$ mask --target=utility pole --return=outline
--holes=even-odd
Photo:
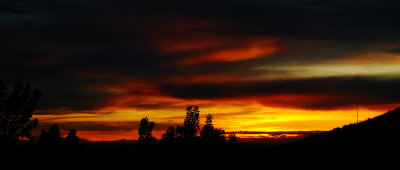
[[[358,101],[356,102],[357,112],[357,125],[358,123]]]

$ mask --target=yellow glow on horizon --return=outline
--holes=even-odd
[[[308,110],[268,107],[254,102],[247,105],[233,104],[223,104],[221,103],[210,106],[204,106],[200,105],[200,113],[201,117],[200,122],[202,127],[205,120],[204,116],[209,113],[214,115],[214,124],[216,128],[221,128],[228,132],[248,131],[263,132],[286,131],[323,131],[328,130],[348,124],[356,122],[356,109],[324,110]],[[140,121],[140,119],[146,117],[158,124],[169,124],[174,125],[182,124],[185,116],[185,108],[173,110],[138,110],[126,108],[110,108],[103,108],[100,112],[103,112],[109,109],[109,114],[83,113],[76,113],[56,115],[34,115],[34,118],[38,118],[40,122],[62,123],[69,122],[79,122],[83,123],[88,122],[113,122]],[[78,133],[84,138],[91,140],[137,139],[138,135],[136,129],[139,127],[131,127],[131,131],[82,131]],[[360,108],[359,113],[359,120],[361,121],[384,113],[384,111],[379,111]],[[166,129],[157,129],[153,131],[153,135],[159,139]]]

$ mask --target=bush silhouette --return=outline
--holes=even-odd
[[[5,86],[0,81],[0,143],[5,144],[16,144],[20,139],[25,138],[31,139],[31,135],[30,131],[37,126],[39,120],[35,119],[31,120],[32,114],[34,111],[41,95],[40,91],[37,89],[32,90],[30,83],[25,84],[21,83],[16,83],[13,90],[9,96],[5,96]]]

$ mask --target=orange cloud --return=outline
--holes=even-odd
[[[229,32],[227,28],[222,27],[220,23],[216,20],[201,20],[191,21],[184,19],[177,19],[172,21],[167,22],[163,20],[157,22],[158,26],[152,25],[141,29],[147,36],[151,37],[152,41],[151,43],[154,49],[155,48],[161,53],[178,54],[181,58],[171,63],[185,66],[198,64],[218,62],[231,62],[269,56],[284,48],[276,43],[281,39],[277,37],[270,37],[262,36],[252,37],[250,36],[246,37],[235,35]]]
[[[165,82],[167,82],[170,84],[182,84],[189,83],[187,84],[194,83],[217,83],[236,82],[243,82],[251,80],[251,78],[242,76],[239,76],[227,73],[212,73],[208,74],[201,74],[189,76],[169,76],[161,79]]]
[[[238,61],[247,60],[255,58],[270,56],[278,51],[283,48],[273,43],[277,40],[268,38],[266,39],[255,40],[251,39],[246,41],[249,41],[244,44],[240,43],[233,46],[230,46],[218,49],[213,49],[203,53],[195,55],[185,57],[177,61],[178,64],[183,65],[191,65],[207,63],[218,62],[231,62]],[[242,40],[238,39],[234,41],[244,41]]]

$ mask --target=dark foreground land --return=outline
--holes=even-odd
[[[397,108],[382,115],[357,124],[352,124],[326,132],[317,134],[305,139],[278,145],[270,145],[274,147],[267,147],[261,144],[251,143],[244,144],[239,142],[237,147],[213,147],[190,144],[177,146],[173,148],[136,149],[132,149],[136,144],[129,141],[120,141],[116,143],[90,143],[83,149],[65,151],[47,151],[30,148],[20,149],[16,151],[2,151],[2,157],[0,161],[3,168],[6,165],[11,165],[15,167],[49,167],[54,169],[69,167],[90,167],[91,169],[103,167],[112,169],[116,167],[131,167],[130,169],[137,169],[142,166],[153,168],[157,167],[187,169],[203,167],[208,168],[213,167],[217,165],[221,167],[235,167],[240,165],[249,167],[253,166],[293,166],[302,165],[312,166],[323,162],[327,167],[341,165],[347,163],[364,165],[377,164],[381,166],[396,164],[399,158],[399,140],[397,139],[399,134],[400,108]]]

